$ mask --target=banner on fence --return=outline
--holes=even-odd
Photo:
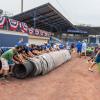
[[[48,37],[46,36],[48,36],[48,32],[46,31],[44,31],[44,36]]]
[[[12,19],[8,19],[9,27],[10,30],[17,30],[18,29],[19,21]]]
[[[30,35],[34,35],[34,27],[33,29],[32,27],[28,29],[28,34]]]
[[[6,23],[6,18],[1,16],[0,17],[0,28],[3,28],[5,23]]]
[[[38,36],[40,35],[40,33],[39,29],[35,29],[35,35]]]
[[[40,36],[44,36],[44,31],[42,30],[40,30]]]
[[[28,31],[28,27],[26,23],[20,22],[19,26],[20,24],[20,28],[21,32],[27,33]]]

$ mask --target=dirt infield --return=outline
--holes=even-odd
[[[7,82],[0,81],[0,100],[100,100],[100,76],[96,69],[95,70],[94,72],[89,72],[88,69],[88,64],[85,62],[87,61],[82,59],[84,58],[77,58],[75,54],[71,61],[63,65],[57,69],[44,76],[41,76],[34,78],[27,79],[21,80],[14,79],[12,78]]]

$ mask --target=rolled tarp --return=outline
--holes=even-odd
[[[71,57],[71,56],[68,50],[61,50],[52,52],[49,53],[45,53],[41,55],[37,56],[33,58],[31,58],[26,61],[22,64],[17,64],[14,66],[14,70],[13,71],[16,77],[21,79],[26,77],[30,75],[31,76],[33,76],[44,75],[58,67],[64,63],[65,63],[72,58]]]

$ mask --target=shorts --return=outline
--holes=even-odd
[[[77,53],[81,53],[81,49],[77,49]]]
[[[9,70],[9,66],[8,62],[5,58],[1,58],[2,68],[2,70]]]
[[[14,66],[16,64],[11,60],[9,60],[8,63],[9,65]]]

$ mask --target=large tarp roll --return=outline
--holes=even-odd
[[[68,50],[59,50],[61,51],[56,51],[48,53],[43,54],[35,57],[33,58],[31,58],[23,64],[21,64],[15,65],[14,69],[13,73],[14,72],[17,78],[24,78],[28,76],[29,75],[33,76],[44,75],[58,67],[64,63],[71,59],[71,56]]]

